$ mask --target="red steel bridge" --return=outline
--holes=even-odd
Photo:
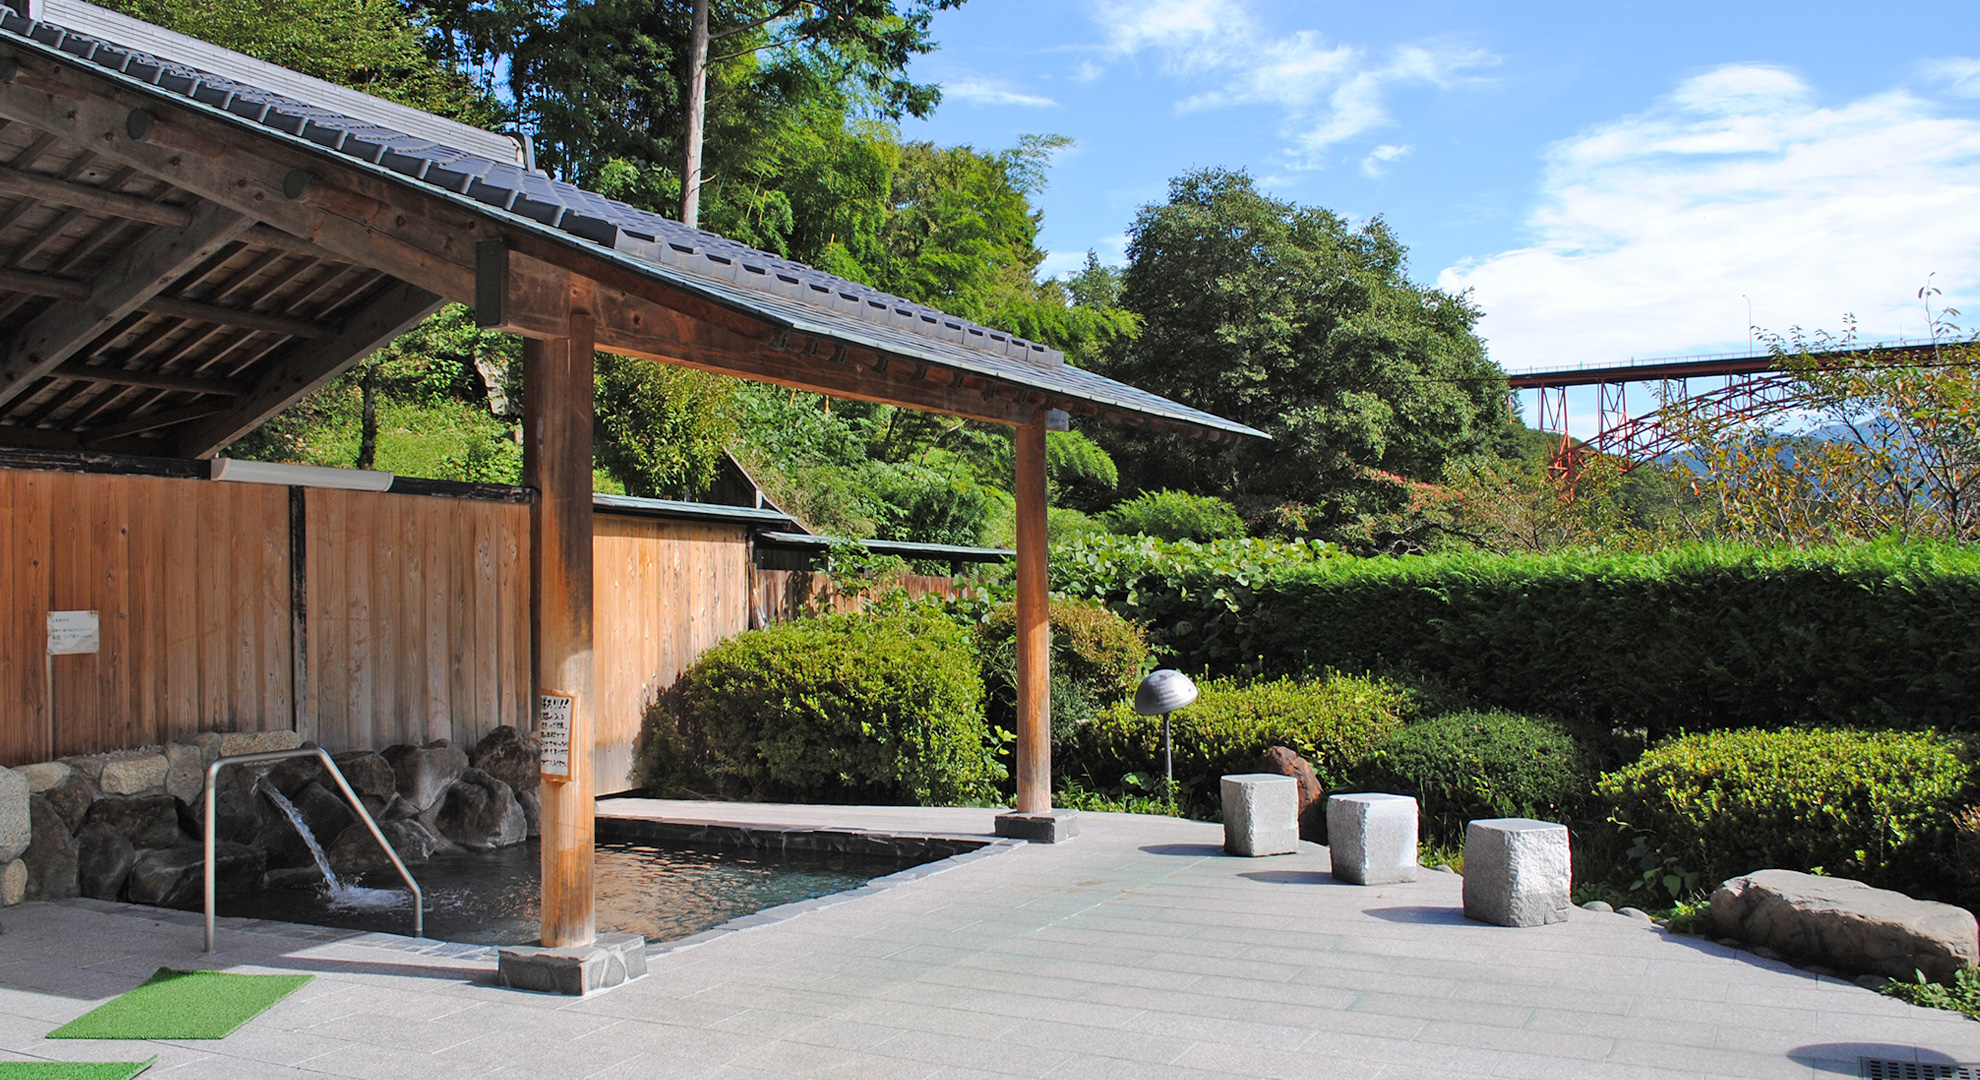
[[[1571,481],[1593,455],[1612,455],[1626,472],[1665,453],[1676,451],[1701,430],[1719,430],[1767,415],[1790,411],[1808,404],[1804,387],[1787,369],[1787,355],[1733,354],[1509,374],[1510,391],[1538,390],[1540,402],[1538,428],[1561,433],[1549,465],[1556,478]],[[1935,345],[1896,344],[1796,353],[1795,361],[1839,366],[1863,364],[1930,364],[1936,361]],[[1596,433],[1584,441],[1569,437],[1568,390],[1588,386],[1596,387]],[[1637,388],[1634,408],[1630,400],[1632,386]]]

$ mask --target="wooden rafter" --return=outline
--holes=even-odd
[[[125,219],[177,229],[186,229],[192,221],[192,208],[155,202],[131,195],[12,168],[0,168],[0,193],[22,196],[46,203],[71,207]]]
[[[125,250],[98,274],[87,299],[59,302],[35,317],[0,350],[0,403],[8,402],[205,259],[247,229],[251,220],[225,207],[205,203],[196,210],[191,224],[184,230],[156,230]]]
[[[255,428],[309,391],[388,343],[445,304],[442,298],[410,284],[395,282],[355,313],[347,317],[335,335],[324,340],[299,342],[279,354],[236,403],[167,441],[175,457],[206,458]]]

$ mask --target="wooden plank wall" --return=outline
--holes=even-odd
[[[529,727],[528,690],[530,675],[529,506],[451,498],[309,489],[305,496],[308,686],[297,728],[333,751],[448,739],[468,748],[499,724]]]
[[[288,728],[292,721],[287,492],[280,488],[149,477],[0,470],[0,711],[0,763],[11,764],[158,742],[200,731]],[[46,657],[46,611],[97,609],[103,642],[96,654]]]
[[[791,621],[804,616],[812,607],[827,607],[835,613],[856,610],[860,604],[859,598],[841,595],[832,590],[830,575],[818,571],[756,570],[752,599],[760,625]],[[900,584],[912,598],[934,595],[946,598],[955,596],[959,588],[950,576],[902,575]]]
[[[596,692],[594,765],[598,795],[630,789],[640,735],[647,711],[702,651],[750,627],[750,553],[745,526],[659,520],[602,514],[594,516],[594,664]]]

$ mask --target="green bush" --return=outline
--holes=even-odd
[[[1100,516],[1114,533],[1125,535],[1143,535],[1172,541],[1187,540],[1202,542],[1242,537],[1245,533],[1244,522],[1233,506],[1222,499],[1169,490],[1144,493],[1117,505]]]
[[[1595,775],[1586,752],[1569,731],[1558,722],[1502,712],[1462,712],[1416,722],[1386,737],[1354,772],[1354,787],[1415,796],[1425,826],[1424,841],[1452,847],[1462,844],[1467,820],[1518,816],[1565,822],[1580,815]]]
[[[657,729],[649,740],[648,758],[663,766],[667,752],[691,761],[685,772],[706,777],[726,791],[751,797],[807,801],[942,804],[984,798],[1003,773],[982,712],[983,686],[967,630],[937,611],[913,608],[884,614],[827,615],[740,634],[708,650],[683,675],[678,685],[678,743],[685,749],[669,752],[667,731]]]
[[[1054,739],[1063,739],[1075,726],[1090,719],[1100,709],[1133,693],[1150,654],[1142,630],[1096,602],[1053,598],[1050,603],[1048,618],[1052,639],[1050,698]],[[1016,714],[1016,629],[1014,604],[1006,603],[991,608],[977,631],[990,723],[1006,730],[1014,729]]]
[[[1595,790],[1609,805],[1613,822],[1637,836],[1673,871],[1696,875],[1696,887],[1708,890],[1721,880],[1763,868],[1816,871],[1921,895],[1946,895],[1957,843],[1955,815],[1971,798],[1974,772],[1966,743],[1932,732],[1870,732],[1850,730],[1740,730],[1684,736],[1653,747],[1639,761],[1602,776]]]
[[[1245,684],[1222,678],[1200,682],[1197,702],[1171,715],[1177,788],[1199,814],[1213,817],[1219,798],[1218,779],[1225,774],[1252,772],[1259,756],[1272,746],[1285,745],[1309,759],[1322,785],[1337,784],[1373,747],[1402,726],[1415,707],[1411,692],[1384,680],[1337,676],[1311,681],[1285,679]],[[1153,790],[1163,772],[1162,718],[1136,716],[1129,702],[1120,702],[1077,728],[1058,754],[1064,775],[1087,791]]]
[[[1270,676],[1328,669],[1432,680],[1484,707],[1568,717],[1655,736],[1732,726],[1914,726],[1971,729],[1980,697],[1980,636],[1971,631],[1980,603],[1980,548],[1891,543],[1800,551],[1698,545],[1649,554],[1577,552],[1540,556],[1461,555],[1362,559],[1310,545],[1237,542],[1203,546],[1110,538],[1067,544],[1053,555],[1053,588],[1100,601],[1143,625],[1183,670]]]

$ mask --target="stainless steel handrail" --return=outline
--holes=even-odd
[[[334,779],[359,818],[377,841],[412,892],[414,901],[414,937],[423,937],[423,895],[422,890],[326,750],[312,747],[223,757],[208,766],[205,773],[204,794],[204,884],[205,951],[213,952],[215,935],[216,849],[216,780],[220,769],[228,765],[255,764],[315,755]]]

